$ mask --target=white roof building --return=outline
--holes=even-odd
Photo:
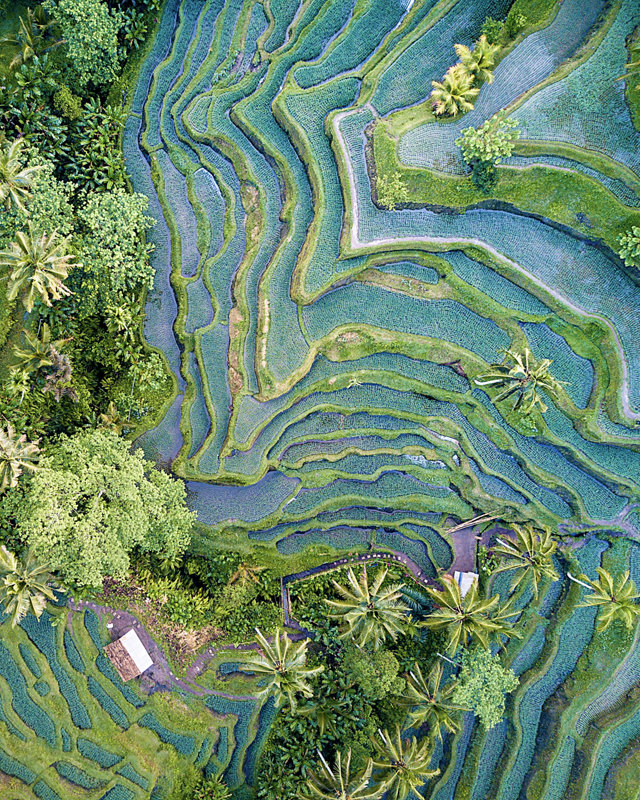
[[[135,630],[131,629],[119,639],[111,643],[105,647],[105,652],[114,665],[120,676],[125,681],[137,677],[153,665],[153,661]]]

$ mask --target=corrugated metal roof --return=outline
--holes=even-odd
[[[153,662],[140,639],[135,630],[132,629],[121,637],[120,641],[123,645],[134,662],[140,673],[152,666]]]

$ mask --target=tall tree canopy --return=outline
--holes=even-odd
[[[55,562],[65,583],[77,587],[99,587],[105,575],[124,576],[129,568],[129,554],[136,547],[143,551],[162,553],[169,556],[183,552],[189,542],[195,515],[187,510],[185,503],[186,490],[183,483],[154,468],[139,451],[131,452],[128,444],[110,431],[92,429],[61,440],[40,462],[40,468],[28,485],[24,497],[16,492],[9,494],[3,504],[3,513],[15,519],[17,533],[37,556]]]

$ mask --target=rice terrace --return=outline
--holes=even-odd
[[[47,0],[0,4],[0,800],[640,800],[640,0]]]

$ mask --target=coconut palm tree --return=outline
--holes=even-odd
[[[499,48],[498,45],[492,44],[487,41],[486,35],[482,34],[476,42],[473,50],[466,46],[461,44],[454,44],[454,48],[463,66],[469,74],[479,81],[493,82],[493,74],[492,69],[495,63],[495,58]]]
[[[459,584],[450,575],[442,575],[441,580],[443,587],[441,591],[427,586],[426,591],[438,607],[427,616],[422,624],[432,630],[442,630],[448,633],[447,653],[454,654],[460,644],[464,645],[471,639],[477,639],[484,648],[489,648],[489,640],[492,635],[512,635],[519,636],[512,628],[510,619],[520,612],[513,610],[511,601],[500,606],[498,596],[483,598],[479,596],[478,584],[475,580],[463,598]]]
[[[0,428],[0,495],[8,489],[16,486],[24,468],[33,471],[37,468],[36,463],[39,450],[37,442],[28,442],[25,434],[18,436],[9,422],[6,432]]]
[[[457,733],[460,727],[459,723],[456,718],[459,712],[467,709],[452,702],[451,698],[456,686],[452,683],[445,687],[442,686],[443,664],[439,661],[433,668],[428,676],[424,676],[417,662],[411,671],[406,675],[407,685],[406,703],[412,706],[408,723],[412,726],[428,724],[435,737],[442,739],[442,726],[450,733]]]
[[[53,351],[59,351],[70,339],[64,339],[52,340],[48,323],[43,323],[39,336],[34,332],[23,329],[24,344],[16,345],[13,350],[14,362],[12,369],[18,370],[29,375],[37,371],[42,367],[53,365]]]
[[[329,766],[320,749],[317,750],[320,761],[319,770],[309,772],[306,786],[300,791],[299,796],[304,800],[375,800],[381,796],[385,789],[384,785],[370,787],[373,764],[371,758],[363,770],[356,772],[351,770],[351,750],[349,749],[343,760],[342,753],[337,752],[333,769]]]
[[[539,393],[541,389],[553,396],[557,394],[561,386],[567,383],[556,379],[548,372],[553,360],[547,359],[537,360],[526,347],[523,354],[513,350],[503,350],[505,357],[504,363],[491,365],[492,371],[479,376],[474,382],[479,386],[501,387],[501,391],[491,400],[495,404],[516,395],[512,411],[520,410],[524,415],[530,414],[537,405],[542,413],[548,409]]]
[[[454,116],[461,112],[465,112],[473,109],[473,103],[479,92],[479,88],[473,86],[474,78],[465,68],[462,64],[456,64],[448,70],[441,82],[432,81],[433,88],[430,97],[433,103],[434,112],[435,116]]]
[[[231,585],[238,583],[243,586],[248,583],[259,583],[259,573],[265,569],[265,567],[259,566],[252,566],[243,562],[229,579],[228,584]]]
[[[22,302],[29,313],[32,309],[37,296],[48,306],[52,306],[51,300],[72,294],[63,282],[71,268],[78,265],[73,262],[73,256],[65,254],[68,238],[55,242],[57,233],[37,235],[30,223],[28,233],[18,232],[15,242],[11,243],[9,250],[0,251],[0,266],[7,266],[11,271],[9,277],[8,299],[13,299],[22,293]]]
[[[498,544],[493,548],[493,552],[509,560],[495,570],[493,574],[517,569],[519,575],[511,587],[513,592],[522,582],[530,578],[533,585],[534,595],[538,597],[538,589],[540,581],[545,577],[555,582],[560,577],[554,567],[552,557],[557,549],[557,544],[553,539],[548,529],[541,533],[537,532],[531,524],[521,526],[514,525],[513,529],[516,535],[515,540],[498,538]]]
[[[429,779],[439,774],[439,769],[430,769],[431,753],[431,743],[429,739],[424,739],[419,745],[414,737],[403,742],[401,736],[401,731],[398,726],[394,736],[390,735],[388,731],[378,731],[382,744],[375,739],[376,757],[373,762],[374,769],[381,771],[375,778],[377,784],[382,786],[389,800],[405,800],[412,792],[416,792]]]
[[[9,210],[12,204],[19,210],[26,214],[25,201],[32,197],[30,192],[35,174],[43,168],[40,166],[24,167],[22,162],[21,155],[25,142],[24,138],[18,138],[0,151],[0,202],[4,203],[5,208]]]
[[[38,619],[46,606],[47,600],[54,600],[55,596],[50,585],[55,585],[49,566],[38,563],[31,553],[27,554],[24,560],[20,560],[3,545],[0,549],[0,601],[4,606],[4,612],[12,616],[12,627],[16,626],[30,610]]]
[[[373,646],[377,647],[389,638],[395,640],[406,626],[408,607],[400,598],[402,585],[393,585],[382,589],[388,570],[381,570],[369,588],[367,569],[363,566],[361,580],[357,580],[350,567],[346,576],[351,588],[344,587],[335,581],[331,581],[343,600],[325,600],[326,603],[335,609],[335,613],[328,615],[333,619],[339,620],[345,626],[340,638],[350,638],[361,647],[368,642],[372,642]]]
[[[605,569],[597,567],[598,580],[593,581],[584,575],[576,578],[567,572],[569,578],[593,593],[586,596],[580,607],[598,607],[600,619],[597,631],[605,631],[614,621],[618,620],[624,623],[629,630],[640,615],[640,606],[637,602],[640,597],[635,584],[630,578],[630,571],[625,571],[620,577],[617,586],[612,575]]]
[[[264,686],[259,693],[260,696],[273,695],[277,706],[283,705],[287,700],[293,710],[296,706],[296,695],[300,694],[308,698],[312,696],[312,690],[307,680],[312,676],[322,671],[324,667],[306,668],[306,650],[309,642],[305,640],[293,645],[284,631],[275,631],[273,646],[256,627],[257,638],[261,651],[250,657],[240,668],[251,672],[263,679]]]
[[[19,30],[14,36],[0,38],[0,44],[8,44],[19,49],[9,64],[9,69],[13,70],[23,65],[35,56],[38,56],[62,44],[64,40],[58,40],[47,44],[47,32],[54,24],[53,20],[47,21],[45,12],[42,6],[38,5],[35,9],[27,8],[26,17],[19,16]]]

